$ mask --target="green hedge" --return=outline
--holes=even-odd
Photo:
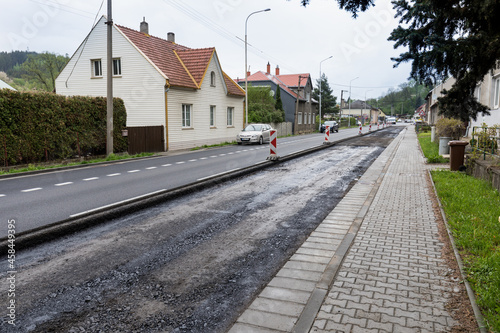
[[[19,92],[0,88],[0,160],[4,166],[32,163],[68,158],[76,156],[98,155],[106,153],[106,113],[107,105],[106,98],[100,97],[86,97],[80,96],[68,97],[47,93],[41,93]],[[126,126],[126,112],[123,100],[115,98],[113,119],[114,127],[114,152],[122,152],[127,150],[128,145],[127,138],[122,137],[121,132]]]

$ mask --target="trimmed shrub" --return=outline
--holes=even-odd
[[[463,134],[465,127],[462,121],[457,119],[443,118],[436,121],[436,128],[438,137],[450,137],[455,140],[458,140]]]
[[[6,89],[0,89],[0,155],[4,166],[41,162],[80,156],[103,154],[106,150],[106,111],[107,105],[106,98],[100,97],[86,97],[80,96],[68,97],[47,93],[18,92]],[[128,146],[127,138],[122,137],[121,132],[126,126],[126,112],[123,100],[115,98],[113,102],[114,108],[113,122],[114,128],[114,152],[121,152],[126,151]]]

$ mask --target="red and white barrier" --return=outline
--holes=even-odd
[[[359,130],[359,135],[363,134],[362,133],[362,125],[360,125]]]
[[[330,142],[330,126],[327,125],[325,128],[325,138],[324,142],[325,144]]]
[[[369,128],[369,132],[371,132],[372,128],[371,130],[372,126],[370,123]]]
[[[278,160],[279,158],[279,156],[277,154],[277,131],[273,129],[270,132],[270,156],[266,159],[269,160]]]
[[[377,123],[377,130],[381,129],[380,128],[379,125],[381,124]]]

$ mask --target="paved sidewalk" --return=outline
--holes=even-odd
[[[439,239],[437,225],[429,195],[423,158],[419,150],[415,132],[412,126],[404,130],[400,134],[378,158],[331,213],[318,227],[271,281],[231,328],[229,333],[248,332],[448,332],[455,323],[446,309],[447,298],[453,291],[453,284],[444,276],[448,269],[441,255],[443,245]]]

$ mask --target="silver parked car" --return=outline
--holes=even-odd
[[[236,140],[238,144],[247,143],[257,143],[262,144],[270,141],[270,130],[273,128],[269,125],[265,124],[249,124],[244,130],[237,135]]]

